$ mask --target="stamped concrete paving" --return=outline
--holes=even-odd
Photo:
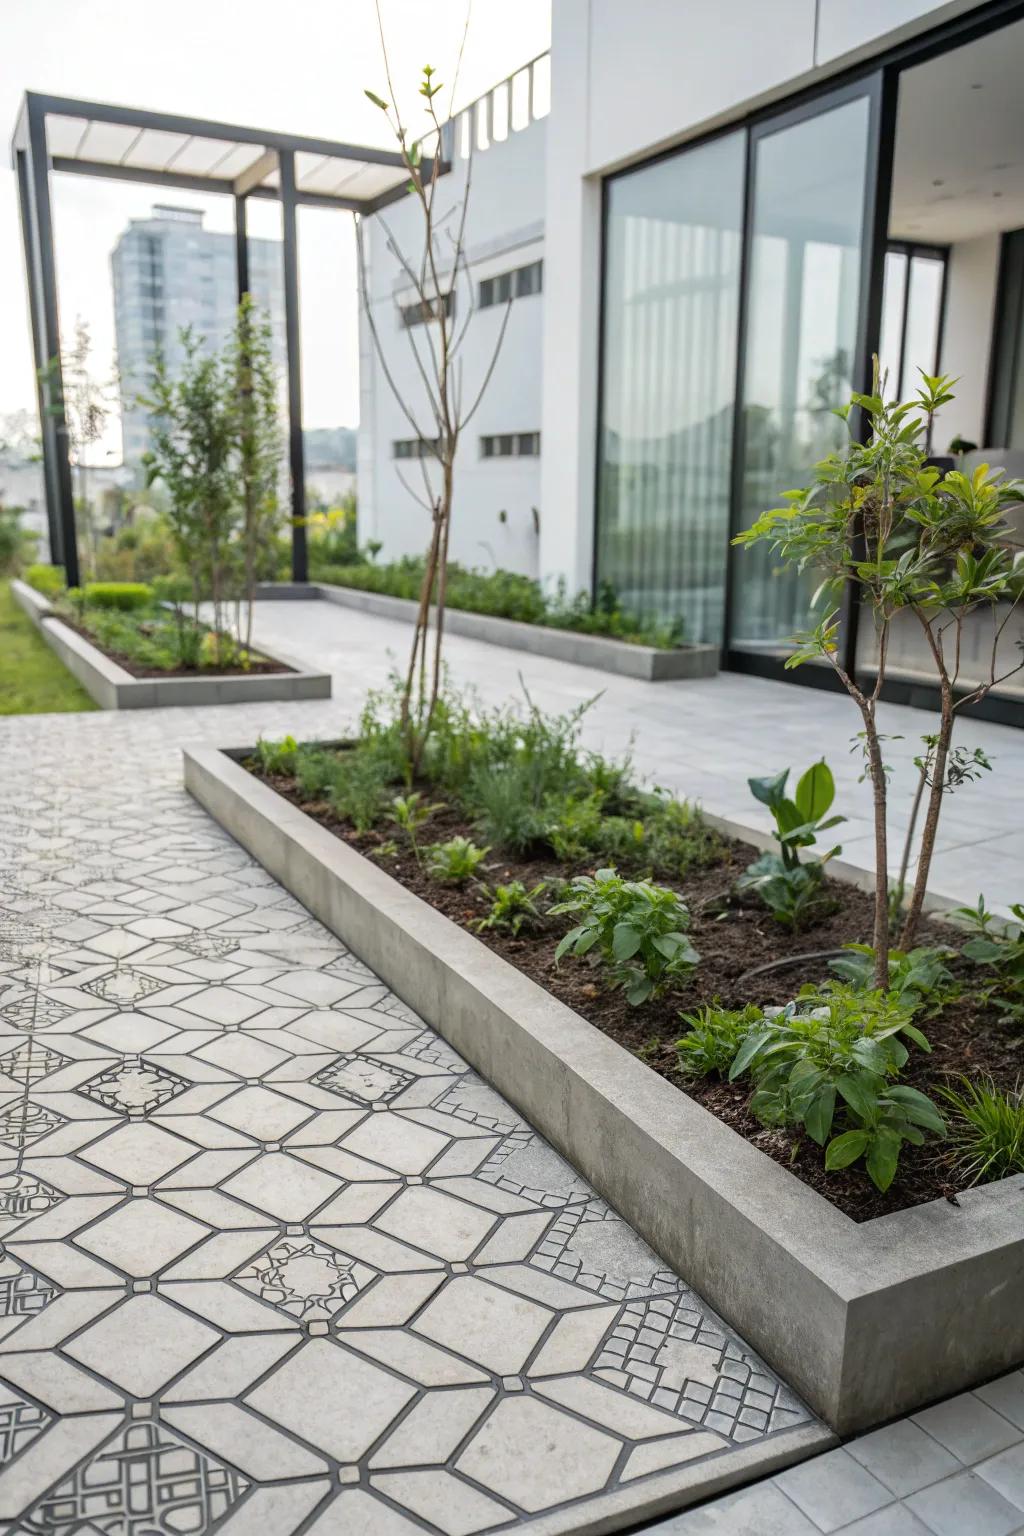
[[[781,1465],[829,1441],[802,1403],[495,1093],[185,796],[180,784],[179,741],[240,740],[293,728],[328,735],[337,723],[330,705],[275,706],[6,720],[0,730],[0,1148],[0,1531],[68,1536],[81,1531],[398,1536],[425,1531],[460,1536],[521,1524],[538,1533],[607,1530]]]

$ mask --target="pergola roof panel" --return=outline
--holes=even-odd
[[[403,193],[408,176],[397,152],[144,110],[29,93],[19,127],[22,135],[28,109],[45,121],[47,149],[55,170],[146,181],[199,191],[271,197],[280,196],[281,179],[275,156],[293,154],[297,201],[369,212]]]

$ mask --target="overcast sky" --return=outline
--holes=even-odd
[[[380,112],[364,97],[364,87],[383,91],[383,69],[373,0],[112,0],[0,0],[0,133],[9,141],[23,90],[29,89],[369,144],[389,144]],[[79,315],[90,324],[99,374],[111,368],[115,341],[108,255],[130,217],[144,217],[157,200],[206,206],[206,227],[231,229],[229,201],[74,176],[52,175],[61,321],[65,344]],[[347,214],[308,209],[299,212],[304,408],[306,427],[354,424],[358,418],[357,293],[351,219]],[[470,101],[549,46],[551,0],[474,0],[456,105]],[[410,127],[422,124],[415,82],[427,62],[449,84],[466,16],[466,0],[381,0],[393,74]],[[0,415],[34,405],[34,382],[14,175],[5,152],[0,177]],[[250,234],[280,234],[278,204],[250,202]],[[120,456],[120,436],[115,430],[100,455]]]

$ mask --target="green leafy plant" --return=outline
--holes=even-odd
[[[970,476],[955,468],[944,474],[927,462],[929,429],[936,413],[953,399],[951,378],[922,374],[917,397],[905,402],[886,401],[876,358],[870,393],[856,393],[834,413],[850,424],[863,424],[862,437],[816,464],[812,485],[785,493],[785,505],[764,512],[734,542],[767,547],[783,566],[818,578],[817,594],[833,606],[812,628],[797,637],[787,667],[813,662],[829,664],[859,710],[874,805],[875,868],[873,945],[876,987],[888,986],[889,913],[887,779],[876,709],[885,684],[891,627],[905,616],[923,630],[940,697],[938,729],[928,736],[922,773],[928,793],[914,882],[899,935],[899,948],[908,953],[913,947],[931,867],[943,797],[957,787],[956,761],[950,755],[954,722],[961,711],[979,701],[1024,665],[1019,654],[1003,664],[999,643],[1024,591],[1024,564],[1018,561],[1005,513],[1024,498],[1024,487],[981,464]],[[866,689],[844,666],[839,601],[844,591],[874,627],[877,657],[874,683]],[[991,613],[990,656],[977,662],[982,682],[964,686],[960,673],[965,623],[978,611]]]
[[[947,1084],[940,1092],[948,1108],[950,1117],[948,1148],[953,1166],[971,1184],[1000,1179],[1016,1173],[1024,1173],[1024,1086],[1020,1082],[1009,1092],[1000,1091],[990,1077],[975,1081],[961,1075],[959,1088]]]
[[[22,577],[28,585],[45,596],[57,597],[65,588],[65,574],[62,566],[39,564],[31,564],[25,570]]]
[[[133,611],[147,608],[152,603],[154,595],[152,588],[146,584],[133,582],[91,582],[86,584],[84,591],[85,602],[87,606],[125,611]]]
[[[747,1034],[730,1068],[730,1081],[749,1073],[755,1083],[749,1109],[766,1125],[801,1127],[826,1151],[826,1169],[843,1169],[863,1157],[871,1180],[883,1193],[893,1182],[903,1143],[923,1144],[926,1130],[942,1136],[946,1125],[929,1097],[895,1081],[909,1057],[902,1036],[929,1052],[929,1042],[913,1023],[908,1004],[881,990],[864,991],[839,981],[802,989],[799,999],[781,1009],[763,1009],[762,1022]]]
[[[785,794],[790,769],[771,777],[748,779],[751,793],[772,812],[780,854],[766,852],[751,864],[737,882],[737,889],[756,891],[779,924],[795,929],[801,927],[821,905],[825,864],[842,850],[838,845],[813,860],[800,860],[799,849],[814,846],[819,833],[837,825],[846,818],[827,815],[835,796],[834,777],[824,760],[811,765],[799,779],[792,799]]]
[[[490,900],[490,905],[486,915],[474,921],[472,925],[477,932],[498,929],[517,937],[521,931],[539,928],[545,919],[537,904],[547,887],[546,882],[542,881],[529,888],[518,879],[507,883],[499,884],[492,890],[488,889],[486,893]]]
[[[196,613],[189,615],[186,611],[186,605],[193,596],[192,585],[188,577],[180,573],[155,577],[152,583],[153,599],[158,603],[170,607],[174,615],[177,637],[178,655],[181,666],[195,669],[200,665],[203,629]]]
[[[424,851],[427,871],[435,878],[450,884],[463,884],[476,874],[490,850],[486,847],[481,848],[464,836],[457,836],[445,842],[429,845]]]
[[[570,882],[568,897],[552,908],[552,914],[572,914],[582,920],[563,937],[556,950],[556,962],[568,954],[604,965],[612,985],[624,987],[629,1004],[636,1006],[662,994],[668,988],[686,980],[700,959],[687,935],[690,914],[681,898],[673,890],[647,882],[625,880],[612,868],[598,870],[595,876],[579,876]]]
[[[691,1076],[727,1075],[733,1061],[750,1031],[762,1022],[762,1010],[754,1004],[738,1010],[729,1010],[716,1005],[707,1005],[695,1014],[680,1014],[681,1019],[688,1027],[687,1033],[676,1042],[680,1070]]]
[[[296,770],[296,764],[300,751],[299,745],[293,736],[287,735],[277,742],[259,738],[256,745],[256,754],[262,772],[267,775],[293,775]]]
[[[946,947],[920,946],[908,953],[894,948],[889,951],[890,993],[915,1010],[922,1010],[930,1017],[960,995],[960,988],[946,962],[954,956],[954,951]],[[862,990],[871,989],[874,972],[874,951],[870,945],[854,943],[846,945],[847,955],[830,961],[830,969],[845,982]]]
[[[444,808],[440,803],[428,803],[421,792],[415,791],[403,796],[396,796],[392,801],[389,817],[405,834],[418,861],[421,857],[418,842],[418,833],[436,812]]]
[[[1015,925],[1002,924],[986,906],[983,896],[979,896],[977,906],[957,909],[954,914],[975,930],[975,936],[963,945],[962,953],[971,962],[986,969],[993,979],[983,992],[985,999],[1015,1022],[1024,1021],[1024,904],[1011,904],[1010,910],[1017,921]]]

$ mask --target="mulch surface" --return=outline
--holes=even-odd
[[[492,930],[479,936],[488,946],[822,1195],[858,1222],[939,1198],[953,1200],[965,1184],[950,1169],[937,1140],[918,1148],[905,1144],[896,1181],[884,1195],[878,1191],[860,1166],[826,1174],[822,1149],[809,1139],[764,1126],[749,1113],[750,1079],[735,1083],[684,1076],[673,1044],[687,1029],[680,1016],[716,999],[725,1007],[788,1003],[803,984],[831,977],[827,957],[807,957],[854,942],[871,942],[872,900],[866,893],[836,881],[827,881],[828,908],[813,925],[794,935],[777,924],[759,901],[735,898],[731,887],[759,851],[741,841],[722,839],[720,859],[710,867],[695,869],[681,881],[661,880],[681,892],[691,912],[690,936],[702,959],[685,990],[637,1008],[629,1007],[620,991],[609,991],[587,962],[566,958],[556,967],[553,956],[559,937],[572,923],[568,917],[547,918],[541,931],[515,937]],[[901,1081],[931,1094],[950,1077],[990,1075],[1003,1090],[1014,1087],[1024,1061],[1024,1042],[1017,1027],[967,995],[935,1017],[915,1019],[933,1047],[930,1056],[913,1047]],[[299,800],[293,779],[273,775],[268,781],[279,792],[456,923],[467,928],[486,913],[490,902],[477,882],[460,887],[445,886],[426,875],[392,823],[359,835],[324,803]],[[489,857],[484,878],[491,886],[517,879],[528,885],[595,871],[593,861],[570,867],[549,859]],[[423,845],[475,832],[462,813],[448,806],[433,816],[419,836]],[[960,936],[947,925],[922,923],[917,943],[957,946]],[[949,966],[968,988],[977,984],[978,971],[957,958]],[[793,956],[794,964],[758,975],[758,967]],[[398,852],[380,851],[398,840]]]

